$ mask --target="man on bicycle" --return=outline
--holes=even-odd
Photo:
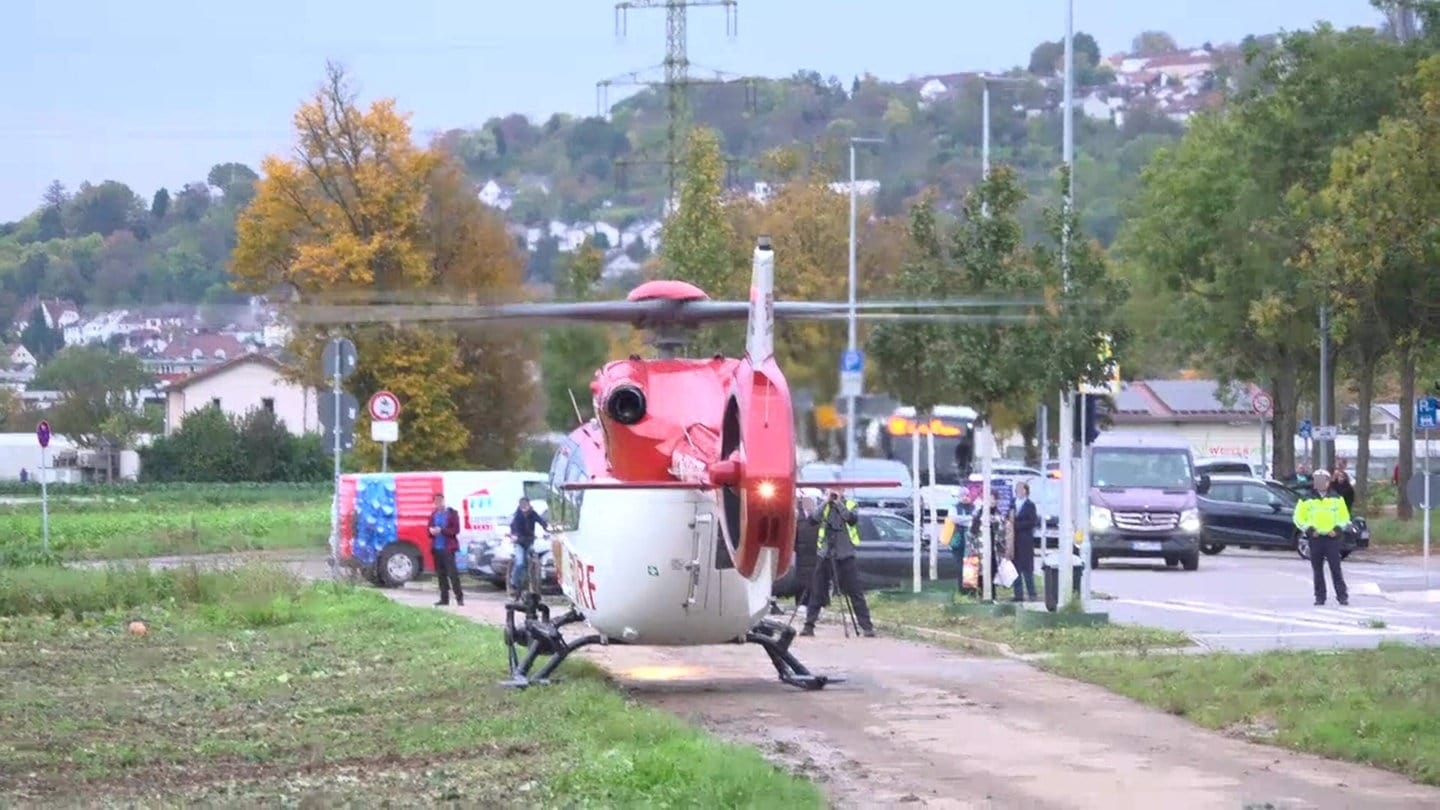
[[[549,530],[545,518],[533,510],[528,498],[522,497],[519,501],[510,526],[510,531],[515,547],[509,581],[510,597],[516,599],[520,597],[527,572],[530,552],[535,540],[535,528],[537,524]]]

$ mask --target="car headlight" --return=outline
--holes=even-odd
[[[1113,515],[1111,510],[1102,506],[1091,505],[1089,518],[1090,526],[1093,531],[1102,531],[1110,528],[1113,524]]]
[[[1202,526],[1198,509],[1188,509],[1181,512],[1180,519],[1180,527],[1182,531],[1189,532],[1198,532]]]

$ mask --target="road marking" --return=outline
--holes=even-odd
[[[1387,598],[1393,601],[1421,603],[1440,603],[1440,590],[1435,590],[1412,591],[1399,591],[1388,593]]]
[[[1340,621],[1267,611],[1262,612],[1226,606],[1181,601],[1157,602],[1144,600],[1116,599],[1117,603],[1208,615],[1235,620],[1255,621],[1274,624],[1305,626],[1347,635],[1399,635],[1432,632],[1424,629],[1392,626],[1381,628],[1362,627],[1358,621]],[[1364,618],[1357,614],[1356,619]]]
[[[1236,615],[1242,611],[1252,616],[1272,616],[1276,618],[1312,622],[1330,623],[1336,626],[1348,628],[1362,625],[1366,622],[1398,617],[1428,619],[1433,617],[1429,614],[1379,607],[1327,606],[1317,606],[1308,611],[1280,611],[1257,608],[1235,608]],[[1180,603],[1196,606],[1210,607],[1210,603],[1197,602],[1185,600],[1173,600]],[[1425,629],[1402,627],[1395,627],[1400,630],[1412,630],[1416,632],[1431,632]],[[1387,628],[1366,628],[1374,630],[1379,630]]]
[[[1277,632],[1264,633],[1190,633],[1194,638],[1205,640],[1242,639],[1304,638],[1333,638],[1336,634],[1332,632]],[[1429,635],[1429,632],[1421,631],[1416,633],[1397,633],[1392,635]]]

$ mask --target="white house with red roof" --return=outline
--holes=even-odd
[[[313,388],[296,384],[284,378],[281,364],[271,357],[256,353],[242,353],[229,360],[215,364],[170,383],[165,390],[166,404],[165,431],[168,436],[178,429],[186,415],[207,406],[214,405],[230,416],[241,417],[254,408],[275,414],[294,435],[319,431],[317,391]]]
[[[50,299],[32,298],[21,305],[12,323],[12,330],[17,334],[24,330],[31,320],[37,308],[41,310],[46,326],[63,334],[65,328],[80,321],[81,317],[79,307],[72,301],[61,299]]]
[[[163,383],[169,383],[253,352],[255,347],[247,345],[234,335],[219,333],[197,333],[180,335],[159,350],[141,355],[141,365]]]

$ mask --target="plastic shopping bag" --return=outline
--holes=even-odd
[[[965,558],[962,571],[962,586],[967,589],[978,589],[979,583],[980,559],[975,556],[970,556]]]
[[[1000,563],[997,575],[997,584],[1003,587],[1009,587],[1018,579],[1019,575],[1018,571],[1011,560],[1007,559],[1002,559]]]

